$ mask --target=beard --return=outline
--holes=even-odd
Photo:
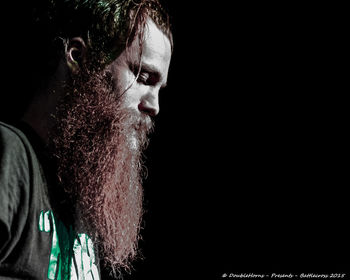
[[[124,94],[118,94],[122,90],[114,88],[111,76],[108,72],[81,75],[74,78],[70,85],[66,85],[67,92],[60,100],[53,117],[54,125],[50,132],[50,141],[49,146],[56,162],[58,182],[63,190],[64,201],[60,208],[69,205],[74,217],[73,223],[77,231],[87,233],[92,239],[104,266],[108,266],[114,273],[122,268],[130,269],[132,260],[138,255],[137,246],[140,236],[140,225],[143,212],[142,205],[143,201],[142,178],[145,170],[142,160],[142,151],[147,147],[148,141],[147,135],[153,128],[153,123],[147,115],[131,109],[125,109],[124,102]]]

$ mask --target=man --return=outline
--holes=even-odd
[[[38,40],[33,50],[36,63],[31,72],[32,86],[35,94],[21,122],[15,127],[0,123],[0,279],[99,279],[99,265],[100,261],[114,272],[130,267],[130,261],[136,256],[140,222],[142,214],[142,150],[147,146],[147,135],[153,128],[152,118],[159,113],[158,93],[166,84],[172,50],[172,37],[169,26],[168,17],[156,0],[95,0],[39,1],[32,11],[33,19],[33,41]]]

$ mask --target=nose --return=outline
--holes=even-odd
[[[158,114],[160,109],[159,106],[158,93],[160,92],[157,90],[152,91],[154,92],[150,92],[143,96],[138,106],[138,108],[141,112],[150,115],[148,116],[154,117]]]

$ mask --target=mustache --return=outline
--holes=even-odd
[[[154,132],[154,121],[148,116],[144,116],[140,118],[139,121],[134,124],[133,128],[137,131],[143,131],[148,135]]]
[[[148,115],[147,114],[138,112],[136,109],[130,108],[128,108],[123,110],[124,111],[124,115],[128,115],[130,117],[127,121],[133,130],[146,133],[146,135],[153,133],[155,124],[153,119]]]

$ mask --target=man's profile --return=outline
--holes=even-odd
[[[0,123],[0,278],[11,279],[100,279],[100,262],[115,272],[122,268],[128,268],[137,254],[142,208],[142,175],[143,171],[142,152],[147,145],[149,132],[153,129],[153,119],[159,112],[158,96],[160,89],[166,86],[173,45],[168,16],[157,0],[80,0],[52,1],[35,1],[32,10],[33,41],[39,42],[32,56],[40,55],[36,65],[32,66],[30,91],[34,94],[21,121],[14,125]]]

